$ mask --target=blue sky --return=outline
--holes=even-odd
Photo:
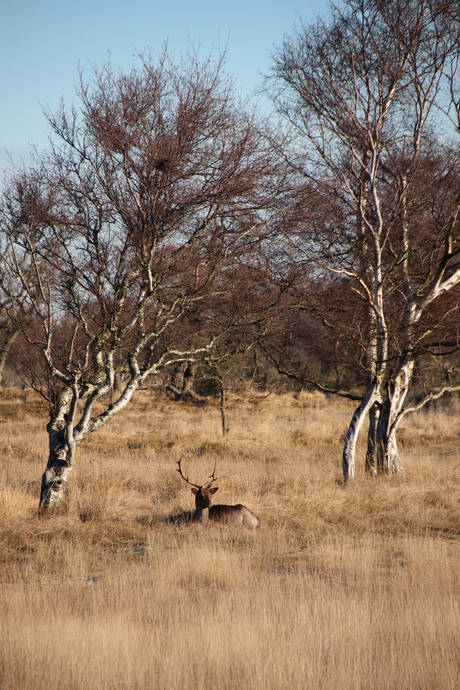
[[[135,54],[149,48],[158,56],[164,41],[175,55],[185,52],[190,41],[204,58],[227,46],[226,70],[235,77],[237,87],[245,96],[250,94],[262,83],[260,72],[267,73],[271,63],[270,53],[301,20],[311,22],[317,14],[327,13],[327,0],[194,0],[73,0],[1,0],[0,18],[0,171],[10,167],[7,151],[16,163],[21,157],[26,159],[32,143],[42,149],[47,143],[47,125],[42,109],[57,107],[62,96],[68,105],[74,97],[78,66],[83,67],[89,75],[91,65],[103,63],[109,58],[114,66],[127,69],[136,62]]]

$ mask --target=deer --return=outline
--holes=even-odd
[[[181,464],[182,457],[177,463],[179,465],[177,470],[184,481],[192,487],[191,491],[195,496],[195,512],[192,520],[202,523],[209,520],[216,523],[229,525],[235,527],[243,527],[247,529],[254,529],[260,526],[260,521],[256,515],[251,512],[248,508],[241,504],[233,505],[224,505],[226,504],[213,505],[211,497],[220,488],[212,485],[218,480],[215,476],[216,465],[215,464],[213,474],[208,477],[212,480],[205,486],[195,484],[185,477],[182,471]]]

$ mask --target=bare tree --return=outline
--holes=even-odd
[[[175,66],[165,52],[157,64],[147,55],[141,56],[141,66],[128,73],[115,72],[109,63],[96,70],[91,84],[81,77],[78,92],[79,108],[62,108],[47,115],[54,135],[49,149],[29,172],[14,175],[2,196],[2,229],[9,246],[3,260],[22,285],[34,312],[35,329],[22,331],[30,347],[41,354],[41,365],[34,367],[32,384],[50,402],[49,458],[43,477],[40,503],[43,508],[61,503],[78,447],[89,433],[95,432],[123,409],[146,379],[173,363],[190,362],[212,350],[217,340],[248,316],[228,293],[239,283],[235,272],[233,285],[220,279],[223,269],[231,272],[236,260],[251,254],[263,236],[277,164],[252,114],[233,98],[232,86],[223,73],[222,60],[199,62],[194,56]],[[228,311],[214,318],[225,293]],[[115,374],[122,374],[122,383],[114,395]]]
[[[348,322],[332,317],[334,310],[329,310],[329,325],[343,336],[345,328],[354,340],[362,367],[365,391],[349,425],[343,453],[344,478],[354,477],[356,440],[365,418],[370,415],[367,467],[371,473],[392,474],[402,469],[395,434],[404,414],[451,390],[458,389],[458,379],[429,391],[413,405],[408,404],[416,362],[429,353],[438,354],[458,344],[458,305],[460,277],[460,161],[458,145],[450,140],[458,134],[460,110],[459,67],[460,37],[460,8],[453,0],[399,0],[390,3],[379,0],[347,0],[331,8],[330,18],[296,30],[274,57],[275,104],[290,126],[291,142],[287,155],[298,178],[284,232],[297,261],[315,266],[317,280],[330,288],[330,294],[341,294],[341,311],[348,311]],[[322,313],[327,320],[326,304]]]

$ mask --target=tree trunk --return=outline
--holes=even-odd
[[[391,424],[394,419],[394,407],[392,404],[392,398],[388,397],[384,402],[380,409],[376,432],[375,456],[376,464],[376,474],[390,476],[401,471],[402,467],[397,446],[396,437],[396,428]]]
[[[49,455],[47,465],[42,477],[39,511],[60,505],[64,500],[66,493],[68,479],[74,464],[75,456],[75,451],[77,444],[74,437],[74,426],[75,416],[79,394],[78,384],[75,380],[71,385],[64,388],[57,400],[53,414],[47,426],[49,441]]]
[[[397,444],[396,435],[397,428],[402,417],[404,405],[413,375],[415,363],[411,360],[406,360],[402,364],[398,372],[387,389],[386,396],[382,404],[374,404],[369,411],[368,451],[366,457],[366,470],[373,475],[393,475],[402,472],[402,465]]]
[[[402,472],[402,465],[397,444],[395,431],[391,431],[389,435],[386,436],[384,446],[383,443],[379,449],[379,470],[381,474],[388,475],[395,475]]]
[[[40,500],[39,509],[45,509],[61,505],[66,494],[68,479],[74,464],[75,456],[75,446],[69,445],[66,440],[66,420],[61,417],[56,417],[48,423],[47,428],[49,439],[49,456],[47,465],[42,477]]]
[[[345,481],[353,479],[355,474],[355,456],[357,440],[363,423],[372,405],[374,404],[377,391],[377,383],[375,380],[367,391],[365,396],[360,404],[356,409],[349,425],[345,440],[342,458],[343,476]]]
[[[171,382],[166,388],[173,393],[176,401],[189,399],[199,403],[203,403],[203,398],[196,393],[193,388],[198,368],[197,362],[182,361],[175,369],[173,373]]]
[[[220,410],[221,414],[222,434],[224,437],[228,432],[229,430],[226,415],[226,391],[224,386],[222,383],[220,390]]]
[[[377,476],[377,428],[379,417],[379,413],[381,406],[380,402],[375,401],[369,411],[369,424],[367,444],[367,449],[365,467],[366,472],[372,476]]]
[[[402,471],[402,466],[397,445],[396,436],[396,428],[393,428],[390,423],[391,411],[391,404],[387,399],[383,405],[374,405],[369,412],[368,448],[367,448],[365,469],[371,476],[396,474]]]

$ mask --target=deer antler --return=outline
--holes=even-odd
[[[177,470],[180,474],[184,481],[190,485],[198,489],[201,489],[202,487],[189,481],[184,475],[181,468],[181,462],[182,458],[178,461],[177,462],[178,466],[179,466]]]
[[[184,476],[183,472],[182,471],[181,465],[182,457],[178,462],[177,460],[178,468],[176,471],[178,471],[185,482],[194,487],[198,489],[202,489],[202,486],[190,482],[188,478]],[[217,477],[215,477],[216,466],[216,462],[214,468],[212,475],[211,474],[209,478],[211,479],[210,483],[204,488],[208,489],[211,488],[212,484],[216,481],[217,481]]]
[[[211,482],[204,488],[209,489],[216,480],[217,482],[217,477],[215,477],[216,466],[216,462],[214,468],[212,475],[210,475]]]

